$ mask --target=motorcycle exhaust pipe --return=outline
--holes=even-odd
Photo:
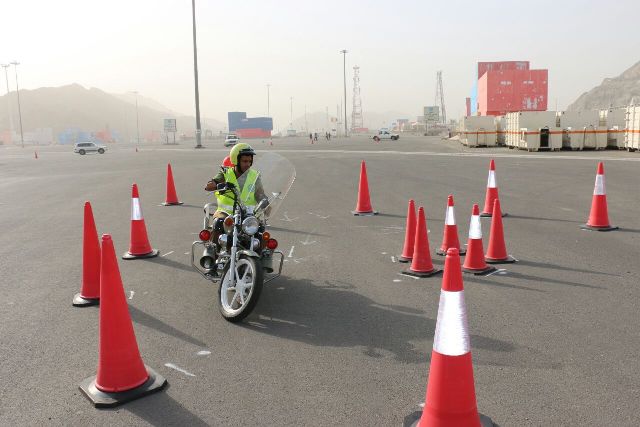
[[[214,248],[206,247],[204,250],[199,262],[202,268],[206,270],[212,270],[215,266],[215,252]]]

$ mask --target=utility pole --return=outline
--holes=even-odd
[[[290,115],[291,119],[290,124],[290,129],[293,129],[293,97],[290,97]]]
[[[348,137],[347,122],[346,93],[346,53],[349,52],[345,49],[340,52],[343,54],[343,71],[344,93],[344,127],[345,137]]]
[[[140,142],[139,133],[139,121],[138,102],[138,92],[136,91],[132,91],[131,93],[135,94],[136,117],[136,128],[137,142],[138,147]]]
[[[10,64],[2,64],[0,65],[4,68],[6,84],[7,96],[7,105],[9,117],[10,128],[11,134],[11,138],[13,138],[13,135],[14,127],[11,108],[10,98],[9,93],[10,95],[10,91],[8,79],[8,69],[10,66]]]
[[[267,117],[270,117],[270,84],[267,84]]]
[[[11,64],[15,66],[14,67],[16,83],[16,89],[18,105],[19,119],[21,142],[22,148],[24,148],[23,126],[22,125],[21,110],[20,99],[18,82],[17,69],[17,65],[19,65],[19,63],[15,61],[11,62]]]
[[[201,142],[201,125],[200,120],[199,97],[198,70],[197,63],[197,53],[196,30],[195,0],[192,0],[192,17],[193,37],[194,59],[194,69],[195,91],[196,122],[196,148],[203,148]]]

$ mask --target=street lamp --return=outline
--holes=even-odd
[[[347,137],[348,136],[347,131],[347,114],[346,89],[346,56],[347,50],[345,49],[340,51],[343,55],[343,70],[344,92],[344,127],[345,137]]]
[[[195,97],[196,119],[196,148],[203,148],[201,142],[201,125],[200,120],[199,97],[198,72],[197,61],[197,54],[196,31],[195,2],[195,0],[192,0],[192,12],[193,34],[194,62]]]
[[[11,134],[11,139],[13,134],[14,128],[12,115],[10,99],[9,95],[10,91],[8,79],[8,69],[10,66],[10,64],[0,64],[4,69],[5,75],[6,84],[7,92],[7,105],[9,117],[10,128]]]
[[[19,65],[19,63],[15,61],[14,61],[10,63],[15,66],[14,67],[16,83],[16,89],[18,105],[19,119],[20,128],[21,142],[22,148],[24,148],[23,125],[22,127],[21,109],[19,91],[18,81],[17,70],[17,65]]]
[[[290,112],[291,116],[290,129],[293,129],[293,97],[290,97]]]
[[[131,91],[131,93],[135,94],[136,117],[136,124],[137,142],[138,147],[140,142],[139,133],[139,122],[138,103],[138,92],[136,91]]]

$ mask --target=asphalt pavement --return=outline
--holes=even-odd
[[[441,267],[444,259],[434,254],[442,240],[447,194],[454,194],[460,242],[466,242],[472,203],[484,203],[489,159],[495,158],[507,247],[518,263],[499,267],[507,270],[487,277],[464,276],[478,408],[501,426],[555,425],[636,426],[640,419],[640,301],[638,257],[640,250],[640,154],[615,151],[531,153],[503,148],[468,148],[438,137],[406,137],[376,144],[363,137],[309,143],[307,138],[294,138],[251,141],[259,154],[272,150],[290,159],[298,171],[294,184],[269,229],[287,257],[282,277],[267,285],[253,314],[241,324],[228,324],[218,313],[216,289],[190,268],[188,252],[202,224],[202,205],[212,198],[202,189],[228,152],[218,140],[197,151],[190,142],[173,145],[110,146],[106,154],[79,156],[69,147],[37,147],[38,159],[34,159],[34,148],[0,147],[0,425],[222,425],[397,426],[424,401],[442,276],[418,280],[400,274],[407,266],[396,262],[403,245],[405,216],[409,197],[425,208],[433,263]],[[168,389],[109,411],[94,409],[77,388],[80,382],[96,373],[98,354],[98,308],[72,308],[71,301],[81,284],[83,202],[91,201],[98,232],[112,234],[118,255],[128,249],[132,182],[137,182],[150,241],[162,254],[150,260],[118,261],[143,361],[168,379]],[[606,233],[580,230],[589,215],[597,162],[604,159],[610,220],[621,229]],[[372,205],[380,214],[374,217],[353,217],[350,212],[355,207],[361,159],[366,160]],[[164,208],[166,163],[171,162],[178,196],[185,205]],[[482,219],[486,249],[490,219]]]

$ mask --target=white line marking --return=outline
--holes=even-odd
[[[211,352],[207,350],[202,350],[195,353],[199,356],[203,356],[212,354],[211,353]]]
[[[288,255],[288,258],[292,258],[295,246],[292,246],[290,251]]]
[[[188,255],[190,254],[190,252],[186,252],[183,254]]]
[[[130,295],[128,299],[131,300],[132,300],[133,297],[135,293],[134,291],[130,291]]]
[[[382,255],[387,255],[387,252],[381,252]]]
[[[498,269],[486,275],[486,277],[496,274],[506,274],[507,270],[505,269]]]
[[[397,273],[400,275],[404,277],[407,277],[412,278],[416,280],[420,280],[420,278],[415,276],[409,275],[405,273]]]
[[[165,257],[175,252],[173,251],[171,251],[166,253],[160,256]]]
[[[305,239],[305,241],[300,241],[300,243],[304,245],[304,246],[309,245],[316,243],[316,241],[310,241],[310,235],[308,234]]]
[[[179,367],[172,363],[165,363],[164,366],[173,369],[182,373],[188,376],[194,377],[197,376]]]
[[[396,258],[395,256],[391,256],[391,261],[394,263],[396,263]]]
[[[393,282],[396,283],[402,282],[402,280],[398,279],[394,279]]]

